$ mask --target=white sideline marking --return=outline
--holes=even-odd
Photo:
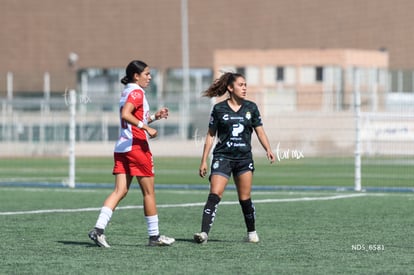
[[[290,202],[309,201],[316,201],[333,200],[351,198],[365,196],[368,194],[349,194],[347,195],[339,195],[324,197],[304,197],[298,198],[276,199],[268,199],[254,200],[254,204],[265,203]],[[22,211],[4,212],[0,212],[0,216],[13,215],[33,214],[56,213],[66,213],[81,212],[100,211],[101,207],[97,208],[90,208],[68,209],[48,209],[42,210]],[[206,202],[200,202],[198,203],[170,204],[165,204],[157,205],[157,208],[162,208],[185,207],[204,206]],[[129,209],[142,209],[144,206],[119,206],[116,210]],[[228,205],[232,205],[239,204],[239,201],[224,201],[219,204]]]
[[[357,197],[366,196],[366,194],[351,194],[347,195],[339,195],[327,197],[306,197],[298,198],[276,199],[270,199],[254,200],[254,204],[263,203],[286,202],[311,201],[315,201],[332,200],[350,198]],[[13,215],[32,214],[55,213],[64,213],[83,212],[98,211],[102,208],[100,207],[96,208],[90,208],[68,209],[50,209],[40,210],[24,211],[4,212],[0,212],[0,215]],[[198,203],[172,204],[165,204],[157,205],[157,208],[164,208],[183,207],[204,206],[205,202],[200,202]],[[123,206],[117,207],[117,210],[128,209],[141,209],[144,207],[140,205],[141,206]],[[223,205],[233,205],[240,203],[237,201],[224,201],[220,203]]]

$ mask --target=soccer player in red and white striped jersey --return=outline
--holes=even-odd
[[[113,212],[118,204],[127,194],[133,177],[136,177],[142,191],[145,217],[147,224],[147,229],[149,236],[149,246],[159,246],[170,245],[176,241],[172,238],[164,236],[159,234],[158,218],[155,195],[154,184],[154,170],[152,154],[149,147],[148,138],[153,138],[157,136],[157,130],[148,125],[157,120],[168,117],[168,108],[162,108],[153,115],[150,114],[149,106],[145,94],[144,88],[148,87],[151,80],[150,68],[144,62],[137,60],[130,62],[126,69],[126,76],[120,81],[126,86],[122,93],[119,105],[120,115],[120,134],[115,146],[114,153],[114,164],[113,173],[115,176],[115,186],[114,190],[105,200],[99,215],[94,229],[89,232],[89,236],[98,246],[105,247],[109,247],[104,234],[104,231],[112,216]]]

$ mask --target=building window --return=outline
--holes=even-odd
[[[304,66],[300,68],[300,83],[303,84],[313,84],[315,83],[316,75],[316,71],[314,67],[308,66]]]
[[[295,84],[296,82],[296,67],[290,66],[286,66],[284,72],[284,83],[289,84]]]
[[[236,73],[240,74],[244,76],[246,75],[246,71],[245,67],[236,67]]]
[[[316,82],[323,82],[323,67],[319,66],[318,66],[315,68],[316,72],[316,79],[315,77]]]
[[[276,71],[274,67],[272,66],[265,66],[263,69],[263,76],[262,74],[263,84],[266,85],[274,85],[276,82]]]
[[[182,68],[172,68],[168,69],[165,76],[164,91],[169,91],[162,94],[164,102],[169,102],[168,108],[173,111],[178,111],[182,102],[182,98],[183,84],[184,74]],[[190,82],[190,103],[199,103],[200,101],[207,102],[207,107],[209,102],[205,97],[201,98],[200,94],[208,88],[211,83],[213,79],[213,75],[211,69],[207,68],[192,68],[189,70]],[[191,105],[190,108],[195,108],[196,105]],[[230,70],[228,68],[224,68],[226,72]],[[157,106],[157,103],[154,103],[154,106]]]
[[[246,75],[245,73],[246,80],[249,84],[250,85],[259,85],[260,81],[260,72],[261,72],[259,67],[251,66],[247,66],[245,70]]]
[[[284,67],[279,66],[277,67],[276,68],[276,81],[279,82],[283,82],[285,78],[284,73]]]

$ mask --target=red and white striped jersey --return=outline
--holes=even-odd
[[[119,103],[120,121],[120,134],[115,146],[115,151],[120,153],[127,152],[134,150],[142,150],[144,151],[149,150],[147,133],[143,129],[139,129],[136,125],[132,125],[126,121],[121,118],[122,109],[127,101],[128,102],[132,103],[135,107],[133,114],[138,120],[143,122],[144,124],[148,124],[149,112],[149,105],[145,96],[145,91],[138,85],[134,83],[128,83],[122,93],[121,98]]]

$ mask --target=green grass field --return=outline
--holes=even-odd
[[[255,162],[256,169],[255,173],[254,184],[258,186],[325,186],[354,188],[354,166],[352,158],[310,158],[277,162],[271,165],[264,158],[257,158]],[[14,158],[12,159],[0,159],[0,183],[26,183],[30,182],[45,183],[61,183],[68,178],[68,158]],[[375,159],[365,158],[362,162],[362,186],[367,188],[374,187],[403,187],[414,188],[414,171],[413,167],[414,157],[401,157],[392,159],[388,158]],[[199,178],[198,174],[199,158],[175,158],[167,157],[159,158],[155,157],[156,184],[165,185],[208,185],[207,181]],[[112,169],[113,161],[111,157],[103,157],[99,158],[77,158],[76,163],[76,183],[113,183]]]
[[[104,198],[110,193],[113,180],[111,173],[112,160],[107,158],[78,158],[76,180],[79,188],[44,187],[49,183],[60,183],[67,175],[67,159],[38,159],[0,159],[0,221],[1,259],[0,274],[413,274],[414,228],[414,217],[413,212],[414,192],[385,192],[375,191],[359,192],[337,191],[328,188],[324,191],[299,191],[294,189],[286,191],[253,190],[253,197],[257,212],[257,228],[261,241],[258,245],[243,242],[246,232],[235,190],[227,190],[218,210],[218,214],[207,245],[198,245],[192,241],[193,233],[199,231],[203,206],[208,193],[208,182],[199,178],[197,174],[199,159],[181,158],[156,158],[157,201],[159,209],[161,233],[175,237],[177,242],[171,247],[148,247],[146,229],[141,202],[141,195],[135,183],[129,194],[121,203],[106,231],[107,239],[112,247],[108,249],[96,247],[88,238],[87,233],[93,227]],[[269,165],[265,160],[258,159],[256,163],[255,184],[261,186],[353,187],[352,159],[306,159]],[[363,187],[403,187],[412,188],[414,176],[408,159],[397,165],[394,160],[365,160],[367,165],[363,170]],[[96,183],[95,188],[87,187],[86,183]],[[100,184],[106,188],[96,188]]]
[[[22,188],[2,187],[0,194],[1,205],[0,219],[1,261],[0,274],[412,274],[414,270],[412,259],[414,249],[412,208],[414,195],[410,193],[287,192],[253,192],[257,213],[257,228],[262,241],[258,244],[244,243],[245,230],[241,213],[234,190],[228,190],[218,210],[218,214],[207,245],[198,245],[192,241],[192,234],[200,229],[202,205],[208,192],[202,190],[157,190],[161,232],[176,237],[176,243],[171,247],[147,247],[146,228],[141,207],[141,195],[137,189],[133,189],[120,205],[106,231],[107,239],[112,247],[108,249],[98,248],[87,238],[87,232],[94,224],[103,199],[111,190],[105,189]]]

